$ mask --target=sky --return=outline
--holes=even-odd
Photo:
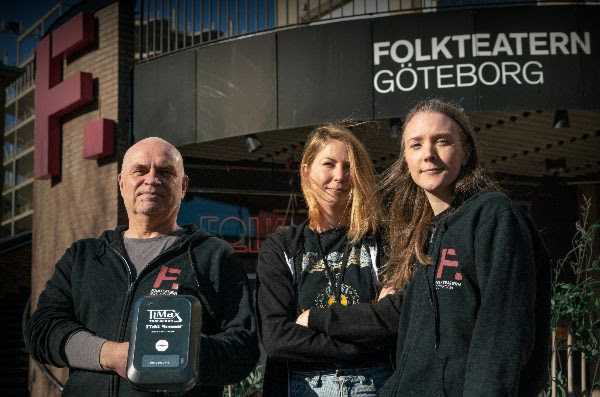
[[[24,31],[38,19],[47,13],[54,5],[58,3],[58,0],[0,0],[0,20],[7,21],[22,21]],[[4,61],[6,54],[9,65],[14,65],[16,52],[16,36],[12,33],[5,33],[0,32],[0,59]]]
[[[225,30],[227,25],[224,15],[228,14],[227,9],[231,12],[235,9],[239,14],[240,21],[246,21],[244,29],[252,31],[256,30],[256,24],[263,25],[265,22],[263,17],[255,18],[255,10],[264,10],[266,1],[269,5],[270,13],[270,19],[267,23],[273,25],[275,0],[246,0],[238,2],[238,0],[214,0],[206,1],[194,0],[196,13],[200,12],[199,4],[203,4],[203,11],[204,25],[209,27],[209,9],[216,21],[215,13],[219,18],[217,25],[221,25],[221,30]],[[34,22],[44,15],[55,5],[61,1],[58,0],[0,0],[0,20],[8,22],[13,21],[23,21],[23,29],[27,30]],[[16,56],[16,36],[11,33],[0,33],[0,60],[7,60],[7,64],[14,65]],[[171,8],[179,7],[180,15],[184,15],[191,10],[191,2],[171,2]],[[153,16],[156,12],[156,2],[147,2],[147,11]],[[66,5],[66,9],[80,1],[78,0],[61,0]],[[238,9],[236,4],[244,4],[245,6]],[[220,12],[215,10],[220,6]],[[164,8],[161,4],[160,9]]]

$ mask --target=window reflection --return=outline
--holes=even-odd
[[[33,146],[34,137],[33,128],[33,123],[30,123],[30,125],[18,130],[17,134],[16,153],[17,154],[28,149]]]
[[[11,113],[5,113],[5,123],[4,127],[5,131],[7,131],[13,128],[17,123],[17,119],[15,115]]]
[[[15,216],[19,215],[32,209],[33,199],[32,201],[33,191],[33,184],[29,184],[15,191]]]
[[[10,193],[8,194],[2,195],[2,220],[6,220],[12,217],[12,204],[11,195]]]
[[[0,227],[0,238],[2,238],[7,237],[11,235],[11,225],[9,224],[5,225]]]
[[[14,176],[13,165],[14,164],[10,163],[9,164],[5,166],[3,170],[4,176],[4,183],[3,185],[4,189],[8,189],[13,187],[14,185]]]
[[[15,150],[15,146],[14,142],[15,138],[15,133],[8,134],[10,135],[5,136],[3,145],[4,155],[4,161],[6,161],[10,159],[14,156]]]
[[[21,158],[16,161],[16,185],[18,185],[25,182],[33,177],[33,153],[30,153],[25,156]]]

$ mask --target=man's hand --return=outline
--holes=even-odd
[[[125,379],[127,379],[126,370],[128,356],[129,342],[120,342],[107,341],[102,345],[100,353],[100,365],[105,369],[114,371],[120,376]]]
[[[304,310],[299,316],[296,321],[296,324],[300,325],[304,327],[308,327],[308,323],[310,312],[310,310]]]
[[[384,286],[380,292],[378,297],[377,300],[378,301],[379,301],[388,295],[395,294],[397,291],[394,287],[390,286]]]

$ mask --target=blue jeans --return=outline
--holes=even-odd
[[[292,371],[289,376],[289,397],[374,397],[392,372],[389,368],[358,368],[356,369],[342,369],[335,371]]]

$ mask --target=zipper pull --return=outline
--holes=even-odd
[[[432,228],[429,240],[429,244],[430,246],[433,242],[433,241],[436,231],[437,227],[434,223],[434,225],[432,225]]]

